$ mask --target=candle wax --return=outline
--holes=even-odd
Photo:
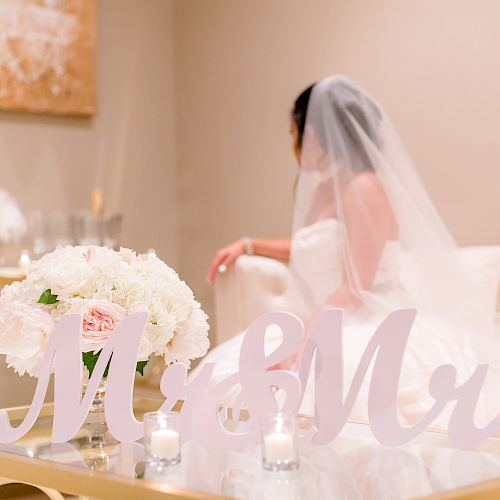
[[[153,431],[151,435],[151,444],[150,446],[152,455],[161,459],[170,460],[176,458],[180,451],[180,446],[179,433],[170,429],[158,429],[160,430]]]
[[[289,461],[293,460],[295,455],[294,451],[293,438],[289,435],[282,432],[275,432],[264,437],[264,455],[267,462],[272,463],[280,461]]]

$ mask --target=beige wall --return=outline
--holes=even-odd
[[[204,1],[182,0],[175,2],[176,26],[178,133],[178,167],[180,214],[179,236],[182,274],[206,304],[210,304],[212,294],[203,279],[212,253],[219,246],[242,235],[285,236],[289,233],[292,202],[291,192],[296,166],[289,147],[288,112],[295,95],[308,84],[331,73],[345,73],[370,91],[389,112],[443,218],[461,244],[500,243],[500,181],[500,30],[500,3],[495,0],[363,0],[280,0],[251,2],[228,0]]]
[[[123,212],[125,222],[122,244],[141,250],[154,246],[172,265],[177,266],[177,247],[175,237],[177,218],[175,162],[174,64],[172,0],[97,0],[97,33],[98,112],[92,120],[21,114],[0,113],[0,186],[12,192],[26,211],[41,207],[73,211],[89,206],[90,192],[96,186],[103,187],[108,210]],[[0,407],[24,403],[32,398],[34,380],[27,377],[19,378],[0,361]]]
[[[177,249],[170,235],[175,234],[177,215],[175,165],[175,137],[173,21],[171,0],[97,0],[97,60],[98,112],[92,119],[0,113],[0,185],[13,193],[26,211],[41,207],[72,211],[89,207],[91,190],[95,187],[103,187],[107,210],[123,212],[125,222],[123,243],[139,250],[155,247],[172,263],[176,265]]]

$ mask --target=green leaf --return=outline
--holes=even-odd
[[[55,295],[51,293],[51,289],[46,289],[40,296],[38,300],[38,303],[47,305],[54,304],[57,302],[57,295]]]
[[[89,377],[91,376],[95,368],[96,363],[99,358],[101,351],[95,352],[97,353],[91,352],[86,352],[82,353],[82,357],[84,365],[85,365],[89,372]],[[136,370],[142,377],[144,374],[144,369],[150,360],[148,360],[137,362]],[[107,377],[112,357],[111,357],[102,376]]]
[[[103,374],[103,377],[107,377],[108,375],[108,373],[112,357],[111,357],[107,364],[107,365]]]
[[[89,378],[92,374],[98,359],[99,356],[100,350],[99,353],[87,352],[82,353],[82,357],[84,365],[88,369],[89,373]]]
[[[144,374],[144,369],[148,363],[149,360],[145,360],[147,361],[141,361],[137,362],[136,369],[136,370],[142,377]]]
[[[91,352],[86,352],[82,353],[82,357],[84,365],[85,365],[89,372],[89,377],[91,377],[94,370],[96,364],[99,358],[101,351],[95,352],[97,353]],[[103,377],[107,377],[112,357],[111,357],[107,364],[106,368],[103,374]]]

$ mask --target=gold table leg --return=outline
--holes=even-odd
[[[28,483],[22,483],[19,481],[15,481],[5,478],[0,478],[0,487],[5,485],[12,484],[23,484],[34,487],[39,490],[43,493],[51,500],[64,500],[63,495],[59,492],[53,489],[43,487]]]

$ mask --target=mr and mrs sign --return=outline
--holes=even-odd
[[[196,440],[209,448],[223,450],[236,449],[259,441],[259,418],[282,411],[286,413],[296,413],[300,407],[310,372],[314,371],[314,426],[307,436],[317,445],[327,444],[337,437],[347,421],[357,396],[372,364],[368,397],[368,417],[373,435],[382,445],[399,446],[411,441],[431,425],[449,403],[454,403],[448,423],[449,439],[455,447],[473,447],[500,429],[500,414],[484,427],[475,426],[475,414],[489,366],[481,363],[464,383],[457,384],[458,373],[455,366],[448,364],[437,367],[430,378],[427,390],[434,401],[413,425],[401,425],[397,406],[400,375],[406,346],[417,312],[413,309],[395,310],[381,323],[367,344],[348,389],[344,395],[344,367],[342,343],[343,310],[331,309],[321,313],[309,333],[298,375],[290,371],[268,369],[297,352],[303,340],[304,326],[299,318],[288,312],[270,312],[256,319],[247,330],[241,348],[238,371],[221,381],[212,382],[214,365],[207,363],[195,378],[188,382],[186,365],[174,364],[166,368],[161,378],[160,389],[165,398],[160,410],[169,412],[180,399],[184,402],[180,411],[181,433],[184,440]],[[54,410],[52,441],[58,443],[69,441],[83,425],[108,362],[109,368],[105,398],[105,417],[110,432],[119,441],[132,443],[144,435],[143,423],[137,420],[133,411],[133,392],[138,346],[148,318],[148,313],[140,312],[128,316],[117,326],[101,352],[84,396],[81,392],[82,378],[80,338],[83,318],[75,313],[61,318],[49,340],[32,402],[26,417],[18,427],[13,427],[5,410],[0,410],[0,443],[10,443],[19,439],[31,429],[40,413],[52,372],[54,376]],[[221,410],[221,400],[234,385],[240,389],[236,404],[237,410],[244,403],[249,415],[249,423],[242,432],[231,432],[224,423],[228,413]],[[270,355],[265,353],[265,336],[267,328],[276,324],[283,332],[281,344]],[[277,389],[285,396],[278,402]]]

